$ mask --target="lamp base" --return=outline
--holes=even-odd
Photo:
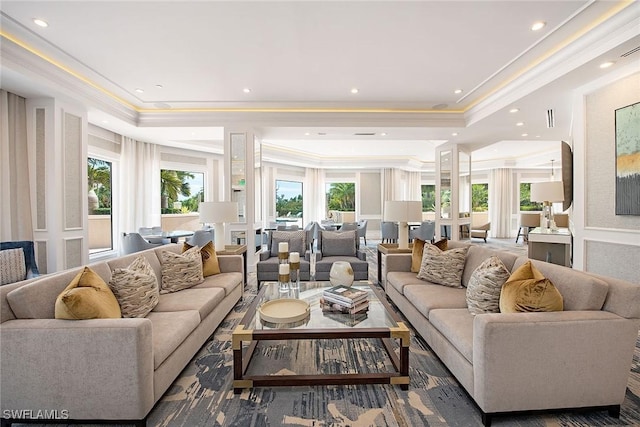
[[[408,223],[406,222],[399,222],[398,239],[399,249],[408,249]]]
[[[214,242],[216,251],[220,251],[225,249],[225,228],[224,223],[218,223],[214,224],[214,232],[215,236],[214,237],[215,241]]]

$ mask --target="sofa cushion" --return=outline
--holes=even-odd
[[[144,256],[139,255],[127,268],[117,268],[113,271],[109,285],[119,303],[122,314],[122,317],[133,318],[140,318],[144,317],[158,304],[159,294],[159,286],[158,281],[152,268],[147,260]]]
[[[24,280],[27,274],[24,253],[22,249],[17,248],[15,249],[8,249],[0,251],[0,285],[3,285]]]
[[[323,257],[321,261],[317,261],[315,266],[316,268],[316,272],[329,272],[334,262],[341,261],[345,261],[350,263],[352,268],[356,272],[368,272],[369,267],[368,262],[352,256],[332,256],[328,257]]]
[[[55,318],[72,320],[85,319],[112,318],[121,318],[121,311],[116,298],[108,286],[101,277],[88,267],[84,267],[82,271],[78,273],[57,298],[55,304]]]
[[[189,288],[203,282],[202,262],[199,247],[196,246],[181,254],[177,254],[167,251],[161,253],[162,259],[162,284],[160,293],[167,293]]]
[[[209,241],[206,245],[200,248],[200,252],[202,261],[202,265],[203,275],[205,277],[221,273],[218,259],[213,242]],[[186,242],[184,242],[182,251],[183,253],[190,249],[194,247]]]
[[[467,361],[473,364],[473,327],[474,317],[467,309],[432,309],[429,315],[429,322],[448,339],[451,344],[462,354]]]
[[[237,286],[242,286],[243,280],[243,273],[239,272],[230,272],[228,273],[221,273],[217,275],[205,277],[203,283],[197,285],[191,288],[192,289],[222,288],[225,292],[225,295],[229,295]]]
[[[340,256],[356,256],[356,230],[351,230],[349,231],[340,232],[328,231],[321,231],[321,251],[323,257]]]
[[[546,277],[550,279],[562,296],[564,310],[601,310],[609,293],[609,285],[603,280],[590,274],[555,264],[534,260],[530,260],[525,257],[519,257],[514,264],[514,268],[518,268],[529,261]]]
[[[404,295],[415,307],[420,313],[428,319],[430,311],[434,309],[445,308],[461,308],[467,310],[465,291],[463,288],[455,288],[423,283],[424,284],[408,285],[403,288]]]
[[[424,251],[424,246],[426,242],[420,239],[414,239],[412,250],[411,272],[418,273],[421,265]],[[448,248],[448,239],[442,239],[432,244],[445,252]]]
[[[414,273],[403,271],[394,271],[387,274],[386,287],[392,287],[396,289],[400,294],[404,294],[404,288],[408,285],[418,285],[429,286],[428,282],[418,278],[416,274]]]
[[[164,312],[150,312],[147,317],[152,323],[152,334],[154,365],[154,371],[170,356],[195,329],[200,324],[200,317],[197,310],[188,310],[186,311]]]
[[[152,312],[167,312],[193,310],[197,310],[201,321],[209,315],[214,309],[225,297],[225,290],[221,288],[191,288],[176,292],[160,295],[159,302]]]
[[[470,245],[467,254],[462,277],[462,282],[463,286],[467,286],[472,275],[476,268],[488,258],[492,256],[498,257],[509,271],[513,271],[513,267],[517,257],[516,255],[505,251],[491,249],[478,245]]]
[[[500,311],[504,313],[523,312],[538,312],[563,311],[563,298],[552,282],[548,279],[528,261],[514,271],[502,288],[500,299]]]
[[[293,252],[297,252],[302,255],[306,252],[306,242],[305,244],[306,234],[305,230],[287,231],[276,231],[271,231],[270,253],[272,257],[278,256],[279,248],[279,243],[283,242],[287,242],[288,244],[289,253]]]
[[[464,247],[443,251],[436,246],[429,244],[425,244],[423,258],[418,278],[426,280],[433,283],[451,287],[462,287],[461,279],[468,248]]]
[[[487,259],[475,269],[469,281],[466,292],[466,296],[469,312],[473,314],[488,313],[500,313],[500,308],[499,304],[500,300],[501,289],[504,284],[510,277],[511,273],[497,256],[492,256]]]

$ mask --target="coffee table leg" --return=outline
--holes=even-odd
[[[401,345],[405,343],[401,343],[400,352],[400,375],[408,377],[409,375],[409,346]],[[401,384],[400,386],[401,390],[408,390],[410,384]]]
[[[239,349],[233,349],[233,358],[234,380],[234,394],[239,394],[243,391],[241,387],[235,387],[242,379],[243,374],[242,353],[242,347]]]

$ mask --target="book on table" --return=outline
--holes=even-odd
[[[361,313],[345,315],[346,314],[327,311],[329,312],[323,312],[323,315],[334,320],[344,324],[348,326],[354,326],[359,323],[366,319],[367,319],[368,315],[366,311]]]
[[[368,292],[364,290],[347,287],[338,285],[324,290],[323,292],[323,296],[333,302],[352,307],[356,305],[360,302],[368,299]]]
[[[348,314],[352,314],[364,312],[368,311],[369,307],[369,303],[368,299],[361,301],[356,305],[352,307],[337,303],[329,300],[323,297],[324,298],[320,298],[320,306],[323,312],[331,312]]]

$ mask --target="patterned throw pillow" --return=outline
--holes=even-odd
[[[491,256],[481,263],[474,271],[470,277],[466,292],[467,305],[471,314],[492,313],[500,313],[500,299],[501,289],[503,285],[509,278],[511,273],[497,256]]]
[[[530,260],[514,271],[502,288],[500,299],[500,311],[504,313],[521,312],[538,312],[563,311],[563,298],[551,281],[543,276],[541,272],[534,267]]]
[[[423,257],[421,267],[417,277],[421,279],[429,281],[433,283],[451,287],[462,287],[461,280],[468,247],[459,248],[443,251],[436,246],[429,244],[425,244]]]
[[[278,256],[280,242],[287,242],[289,246],[289,253],[294,252],[298,252],[303,257],[306,250],[305,240],[306,238],[306,234],[304,230],[298,230],[296,231],[273,231],[271,235],[271,256]]]
[[[341,232],[325,231],[320,232],[322,241],[321,245],[322,257],[337,256],[356,256],[356,231],[353,230]]]
[[[213,242],[209,241],[206,245],[200,248],[202,262],[203,276],[205,277],[221,273],[219,263]],[[182,251],[185,252],[194,247],[185,242],[184,242]]]
[[[421,267],[424,250],[424,246],[426,242],[419,239],[415,239],[413,244],[412,251],[412,255],[411,272],[418,273]],[[432,244],[443,251],[446,251],[448,246],[448,239],[442,239]]]
[[[139,255],[127,268],[117,268],[112,271],[112,275],[109,285],[120,305],[122,317],[129,318],[140,318],[144,317],[158,304],[159,298],[159,287],[157,278],[151,266],[147,260],[143,255]]]
[[[55,318],[73,320],[105,318],[121,318],[121,311],[116,298],[108,286],[100,276],[88,267],[84,267],[84,269],[77,274],[71,282],[58,296],[55,303]]]
[[[19,248],[14,249],[8,249],[0,251],[0,285],[12,283],[24,280],[26,277],[26,267],[23,249]]]
[[[179,255],[169,251],[162,251],[162,284],[160,292],[161,294],[174,292],[189,288],[204,282],[200,247],[196,246]]]

